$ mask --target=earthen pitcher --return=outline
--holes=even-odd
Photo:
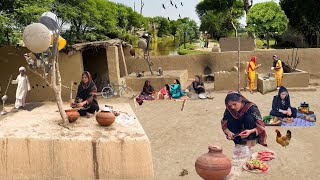
[[[98,123],[102,126],[108,126],[112,124],[115,120],[115,116],[113,112],[101,111],[96,114],[96,119]]]
[[[209,147],[208,146],[209,152],[202,155],[197,159],[195,163],[195,167],[197,174],[205,180],[221,180],[223,179],[230,173],[231,169],[231,162],[222,152],[222,148],[219,146],[215,145],[211,145]]]
[[[67,114],[68,120],[70,123],[75,122],[80,116],[80,115],[76,109],[75,110],[73,109],[69,110],[65,110],[66,114]]]

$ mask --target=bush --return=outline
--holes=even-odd
[[[180,55],[185,55],[189,53],[189,50],[185,49],[183,49],[179,48],[178,53]]]

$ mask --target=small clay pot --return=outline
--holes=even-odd
[[[113,112],[112,112],[101,111],[96,114],[96,119],[98,123],[102,126],[108,126],[112,124],[115,120],[115,116]]]
[[[196,160],[195,164],[195,168],[198,175],[205,180],[221,180],[223,179],[230,173],[231,169],[231,161],[222,153],[222,149],[220,146],[214,145],[210,145],[208,149],[209,149],[209,152],[202,155]]]
[[[68,121],[71,123],[76,121],[80,116],[80,115],[77,110],[70,109],[72,110],[65,110],[66,113],[68,117]]]

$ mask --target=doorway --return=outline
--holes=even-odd
[[[98,92],[100,92],[104,86],[105,87],[110,81],[109,80],[109,76],[108,63],[106,53],[106,48],[102,47],[94,47],[96,48],[91,48],[86,50],[82,52],[83,62],[83,66],[85,71],[89,71],[95,84],[96,84]]]

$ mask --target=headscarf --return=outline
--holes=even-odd
[[[231,91],[227,94],[229,95],[230,94],[235,94],[241,98],[242,103],[244,103],[244,107],[239,111],[241,112],[238,112],[232,109],[228,106],[227,101],[225,105],[227,110],[229,111],[233,118],[238,119],[242,118],[243,116],[249,108],[253,105],[255,105],[255,104],[246,99],[244,96],[239,93],[235,91]]]
[[[276,58],[273,62],[273,67],[276,67],[276,65],[278,61],[278,57],[275,55],[272,56]]]
[[[290,97],[287,89],[283,86],[282,85],[279,89],[278,94],[278,101],[279,99],[278,103],[280,106],[280,104],[285,107],[286,107],[286,105],[290,107]],[[287,92],[287,96],[282,100],[280,94],[283,92]]]
[[[82,75],[82,76],[85,75],[88,77],[88,83],[87,84],[83,83],[82,79],[80,83],[82,85],[83,89],[86,89],[91,86],[94,86],[94,83],[93,83],[91,74],[87,71],[84,71]]]
[[[19,68],[19,72],[22,71],[26,72],[26,68],[22,66]]]
[[[239,96],[244,104],[244,107],[238,112],[229,108],[228,104],[224,104],[226,105],[226,108],[230,113],[233,118],[238,119],[242,118],[247,111],[248,111],[250,107],[255,106],[255,107],[257,106],[256,105],[248,100],[243,96],[239,93],[235,91],[231,91],[227,94],[235,94]],[[264,121],[263,123],[262,118],[256,115],[255,118],[260,118],[262,119],[256,119],[256,128],[258,133],[257,137],[258,143],[264,146],[267,146],[266,142],[267,134],[266,136]],[[227,129],[228,120],[226,119],[222,119],[221,124],[223,131],[226,129]],[[258,112],[258,109],[256,108],[257,110]]]
[[[253,56],[250,61],[247,68],[247,72],[249,72],[250,67],[251,69],[250,62],[253,62],[256,67],[256,56]]]
[[[95,101],[97,103],[96,97],[97,93],[97,89],[95,84],[92,80],[91,74],[87,71],[84,71],[82,75],[82,76],[85,75],[88,77],[88,83],[86,84],[81,80],[80,84],[79,84],[77,93],[76,100],[80,98],[80,99],[87,100],[88,104],[89,104],[93,101]]]
[[[142,92],[146,92],[148,94],[152,94],[152,93],[154,90],[152,86],[150,85],[152,84],[148,85],[148,83],[150,83],[149,79],[148,81],[147,79],[144,84],[144,86]]]

